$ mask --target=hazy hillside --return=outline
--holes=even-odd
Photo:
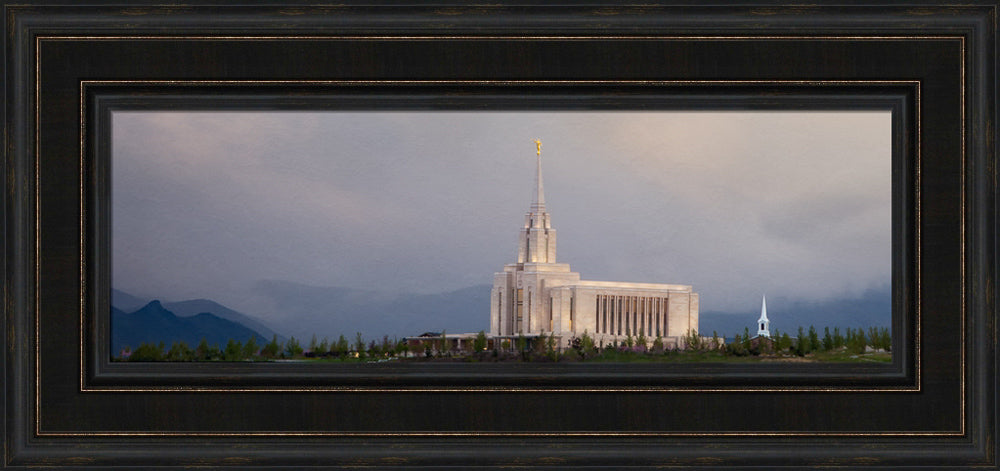
[[[273,330],[261,320],[237,311],[233,310],[214,301],[206,299],[197,299],[185,301],[162,303],[164,308],[179,317],[188,317],[203,313],[210,313],[222,318],[245,326],[270,339],[275,335],[282,341],[287,340],[285,336]],[[111,303],[113,307],[125,312],[132,312],[148,304],[150,300],[138,297],[120,290],[112,289],[112,296]]]
[[[476,332],[488,329],[490,286],[482,285],[439,294],[418,294],[378,292],[335,287],[317,287],[282,281],[260,281],[255,287],[256,293],[264,299],[288,334],[307,341],[314,333],[320,338],[327,336],[332,339],[341,334],[349,338],[359,331],[369,340],[384,335],[401,337],[420,334],[424,332],[445,330],[452,333]]]
[[[261,346],[269,341],[256,332],[240,324],[206,313],[202,313],[188,317],[179,317],[163,307],[159,301],[154,300],[135,312],[128,313],[116,308],[112,308],[111,330],[112,334],[112,353],[116,355],[126,345],[135,348],[142,342],[151,343],[164,342],[168,348],[175,341],[185,341],[192,349],[204,338],[211,344],[217,344],[222,348],[229,339],[235,339],[244,342],[253,336]]]
[[[164,308],[172,312],[179,317],[187,317],[196,315],[202,313],[210,313],[220,318],[225,319],[240,324],[253,330],[270,340],[275,334],[281,342],[287,339],[285,337],[271,329],[261,321],[252,317],[229,308],[213,301],[205,299],[197,299],[187,301],[164,303]]]
[[[768,297],[767,305],[771,331],[777,330],[794,335],[800,325],[807,330],[810,325],[822,331],[823,327],[857,328],[875,326],[886,327],[890,326],[891,306],[891,293],[888,287],[877,289],[871,289],[856,297],[850,298],[840,298],[821,301],[807,301]],[[760,314],[759,299],[754,307],[743,312],[729,312],[705,311],[700,313],[700,332],[708,336],[715,330],[720,336],[731,337],[735,334],[743,332],[744,327],[750,328],[752,334],[756,334],[755,323]]]
[[[111,298],[111,305],[125,312],[132,312],[146,305],[151,300],[138,297],[120,290],[112,289]]]
[[[283,281],[261,281],[254,286],[255,299],[261,304],[257,312],[268,313],[266,323],[280,327],[284,336],[294,336],[305,344],[314,335],[334,339],[341,334],[352,340],[356,332],[360,332],[369,340],[379,338],[383,335],[401,337],[420,334],[428,331],[458,333],[488,330],[490,285],[480,285],[440,294],[417,294],[370,291],[336,287],[318,287]],[[868,291],[859,296],[819,301],[807,301],[776,297],[768,299],[768,311],[772,329],[794,333],[798,326],[863,327],[889,325],[891,294],[887,287]],[[177,315],[179,320],[190,319],[190,315],[208,311],[218,320],[233,321],[269,340],[274,332],[259,319],[237,312],[210,300],[202,299],[166,304],[158,308]],[[742,332],[744,327],[752,328],[759,315],[759,299],[742,312],[701,311],[700,332],[709,335],[714,331],[727,338]],[[178,335],[176,322],[157,328],[155,322],[150,321],[145,324],[152,332],[160,328]],[[118,326],[128,326],[127,321],[113,324],[113,335],[119,339]],[[116,291],[114,300],[129,299]],[[234,337],[244,341],[247,334]],[[116,313],[115,318],[129,318]]]

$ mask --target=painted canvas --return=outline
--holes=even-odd
[[[891,115],[889,111],[349,111],[116,111],[112,118],[112,355],[118,360],[428,361],[469,356],[524,361],[532,351],[556,361],[626,361],[692,354],[714,362],[767,358],[888,361],[891,306]]]

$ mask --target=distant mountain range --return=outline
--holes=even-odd
[[[276,335],[279,341],[287,340],[284,336],[276,332],[259,320],[248,315],[236,311],[213,301],[205,299],[196,299],[184,301],[162,303],[164,308],[179,317],[190,317],[202,313],[210,313],[220,318],[240,324],[253,330],[269,340]],[[151,300],[138,297],[116,289],[112,289],[112,306],[124,312],[131,312],[148,304]]]
[[[889,327],[891,318],[891,293],[888,286],[876,289],[870,289],[855,297],[843,296],[821,301],[794,300],[782,297],[768,298],[767,305],[771,332],[778,330],[795,336],[800,325],[806,330],[811,326],[815,326],[822,336],[823,327],[839,327],[842,331],[847,328]],[[710,336],[714,330],[721,336],[731,337],[738,333],[742,334],[744,327],[750,329],[752,335],[756,333],[755,326],[760,314],[759,303],[755,309],[739,312],[706,311],[700,313],[699,320],[700,333]]]
[[[351,339],[358,331],[370,340],[382,336],[398,337],[413,336],[429,331],[456,333],[476,332],[489,329],[489,304],[491,285],[479,285],[448,292],[435,294],[394,293],[360,290],[338,287],[318,287],[283,281],[268,280],[256,283],[254,291],[275,315],[275,320],[283,326],[288,334],[307,341],[314,334],[335,339],[339,334]]]
[[[318,287],[290,282],[269,280],[258,282],[254,287],[254,302],[260,304],[259,312],[268,312],[267,321],[231,309],[211,300],[203,299],[150,305],[148,301],[117,290],[113,291],[112,303],[121,313],[116,318],[139,307],[148,314],[161,310],[169,312],[179,322],[196,318],[223,320],[246,330],[237,335],[230,330],[223,342],[231,337],[245,342],[249,330],[268,340],[277,333],[266,325],[282,326],[279,341],[293,335],[305,345],[313,335],[334,340],[339,334],[351,339],[359,331],[368,341],[385,335],[399,337],[418,335],[425,332],[466,333],[489,329],[489,313],[490,285],[479,285],[439,294],[398,293],[362,290],[339,287]],[[859,296],[843,296],[823,301],[804,301],[777,297],[768,299],[768,313],[772,328],[795,335],[798,326],[814,326],[821,331],[824,326],[852,327],[889,326],[892,297],[888,287],[868,290]],[[710,335],[714,330],[726,338],[742,332],[744,327],[753,328],[759,315],[759,303],[745,311],[702,311],[700,317],[700,333]],[[141,338],[139,333],[119,333],[117,328],[138,329],[140,316],[112,323],[114,341],[124,338]],[[178,332],[176,325],[150,315],[145,332]],[[188,330],[201,328],[186,323]],[[210,312],[211,318],[201,314]]]
[[[186,317],[179,317],[167,309],[159,301],[154,300],[134,312],[129,313],[112,306],[111,330],[112,334],[112,354],[117,355],[126,345],[135,348],[141,343],[155,343],[164,342],[168,349],[174,341],[184,341],[190,348],[195,348],[203,338],[211,345],[216,344],[223,348],[230,338],[244,342],[253,337],[259,345],[263,345],[270,340],[242,324],[221,318],[213,314],[205,312]]]

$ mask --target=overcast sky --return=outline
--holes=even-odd
[[[432,293],[491,283],[494,272],[515,261],[518,231],[531,201],[535,166],[535,138],[541,139],[547,209],[558,232],[558,258],[587,280],[692,284],[701,295],[701,311],[757,308],[761,294],[820,300],[890,283],[890,112],[423,112],[116,112],[113,116],[113,285],[127,293],[173,301],[205,297],[250,314],[262,315],[247,300],[257,280],[284,280],[313,285]]]

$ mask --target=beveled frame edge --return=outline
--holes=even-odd
[[[901,187],[893,195],[893,225],[899,228],[892,238],[900,253],[893,256],[894,292],[913,293],[910,300],[894,299],[893,337],[897,348],[891,364],[894,373],[879,365],[858,368],[853,365],[819,365],[822,370],[831,370],[815,378],[808,372],[789,372],[786,376],[801,378],[803,385],[761,386],[690,386],[652,385],[656,381],[641,375],[644,384],[624,387],[594,382],[592,386],[544,386],[506,378],[498,385],[480,384],[485,380],[469,380],[468,386],[414,385],[390,387],[365,386],[349,380],[343,385],[315,385],[275,387],[233,384],[214,386],[201,385],[205,380],[242,374],[234,370],[248,365],[211,364],[213,372],[200,373],[200,381],[177,374],[179,384],[130,386],[128,370],[138,370],[140,365],[107,362],[108,352],[104,341],[87,343],[87,338],[102,339],[108,322],[99,314],[88,322],[87,310],[97,313],[108,311],[106,299],[86,299],[88,289],[80,291],[80,390],[86,392],[491,392],[877,392],[920,392],[920,276],[919,231],[920,211],[918,195],[912,192],[920,186],[920,80],[830,80],[808,81],[784,80],[672,80],[650,81],[607,80],[534,80],[510,81],[466,80],[409,81],[405,80],[340,81],[298,80],[273,81],[255,80],[227,81],[213,80],[83,80],[80,85],[81,234],[96,240],[88,245],[81,239],[80,270],[82,287],[91,278],[103,294],[107,285],[108,269],[88,268],[86,261],[90,257],[98,268],[102,266],[99,247],[107,248],[107,238],[100,235],[101,224],[87,222],[104,216],[105,209],[87,211],[85,207],[104,208],[107,203],[99,198],[110,190],[100,187],[101,177],[108,150],[110,104],[87,105],[93,100],[105,101],[88,95],[88,87],[127,90],[131,87],[154,88],[169,95],[150,98],[155,102],[170,103],[169,94],[196,87],[202,96],[213,87],[274,87],[280,89],[308,87],[355,90],[375,88],[415,87],[428,91],[430,97],[443,87],[485,87],[486,96],[490,90],[545,86],[557,91],[582,86],[633,88],[644,95],[671,94],[670,88],[698,87],[741,88],[763,87],[812,88],[829,93],[839,87],[875,86],[907,89],[910,95],[873,95],[867,104],[862,96],[830,97],[818,109],[842,109],[853,104],[860,109],[884,109],[875,103],[893,102],[892,159],[900,171],[892,184]],[[142,366],[173,378],[170,368],[185,371],[192,369],[188,364],[159,364]],[[310,374],[360,374],[356,369],[335,368],[321,369],[310,364]],[[285,379],[278,372],[268,378],[279,383],[296,383],[294,374]],[[789,89],[787,98],[807,102],[808,92],[800,96]],[[470,365],[440,365],[453,367],[467,377]],[[579,382],[575,377],[552,373],[562,381]],[[526,378],[535,378],[541,373],[531,370],[519,373]],[[852,384],[870,375],[878,382]],[[365,373],[377,379],[380,371],[369,367]],[[601,378],[603,368],[590,368],[588,372]],[[746,373],[748,379],[764,372],[758,368]],[[838,385],[838,374],[851,380]],[[630,365],[630,374],[643,374]],[[199,369],[209,369],[210,364],[200,364]],[[282,365],[289,375],[291,365]],[[119,376],[110,375],[110,371],[120,371]],[[666,378],[678,375],[665,372]]]
[[[926,466],[941,468],[995,466],[998,437],[993,433],[998,427],[995,392],[999,385],[996,370],[996,294],[1000,288],[997,278],[996,239],[997,176],[996,159],[997,114],[995,98],[997,9],[995,2],[977,1],[950,8],[955,11],[975,11],[980,14],[966,31],[974,40],[969,80],[972,84],[967,114],[971,124],[968,139],[972,157],[963,171],[968,170],[964,178],[972,181],[963,197],[968,197],[967,211],[976,216],[965,222],[972,229],[965,232],[973,254],[965,268],[970,282],[962,296],[977,325],[966,324],[971,341],[968,350],[975,370],[968,376],[971,386],[964,394],[972,397],[966,448],[951,455],[947,463],[936,461],[923,462]],[[16,65],[23,63],[25,55],[18,45],[33,25],[25,26],[6,3],[6,62],[9,66],[6,78],[5,118],[6,180],[11,186],[5,194],[5,222],[9,228],[26,211],[18,204],[31,199],[13,188],[23,170],[14,154],[28,144],[19,137],[29,119],[17,120],[25,115],[24,84],[31,73]],[[40,448],[28,448],[32,438],[24,435],[27,411],[20,407],[18,399],[23,398],[24,386],[8,381],[4,390],[5,426],[2,430],[4,445],[3,465],[18,465],[38,459],[53,465],[63,464],[85,466],[95,461]],[[460,460],[435,458],[433,453],[365,453],[360,449],[340,452],[341,463],[384,467],[420,464],[461,464]],[[26,263],[12,247],[19,247],[20,233],[7,230],[5,234],[5,307],[7,314],[25,307],[23,301],[11,293],[31,289],[11,274]],[[901,461],[901,454],[915,449],[883,443],[886,451],[873,454],[878,457],[858,458],[842,453],[833,461],[811,463],[870,467],[894,462],[911,464],[897,469],[916,469],[913,461]],[[16,373],[31,369],[17,349],[28,341],[12,335],[0,339],[5,351],[2,368],[6,379],[16,378]],[[661,452],[647,450],[638,439],[628,448],[637,456],[628,463],[658,462],[665,466],[691,464],[706,469],[723,461],[648,461],[663,456]],[[518,464],[543,463],[569,467],[570,461],[539,453],[536,448],[517,448],[524,460],[506,462]],[[496,463],[497,458],[514,454],[507,443],[496,443],[496,450],[479,446],[475,448],[484,458],[477,463]],[[899,19],[888,25],[877,18],[868,20],[862,27],[899,31],[928,25],[923,21],[902,26]],[[944,8],[932,1],[915,1],[896,8],[913,8],[912,15],[940,13]],[[793,10],[793,14],[823,13],[824,7],[808,6]],[[781,6],[768,2],[761,10],[762,15],[782,13]],[[137,13],[162,12],[144,2],[131,10]],[[784,465],[804,466],[809,462],[790,458],[784,453]],[[124,464],[130,452],[103,454]],[[5,332],[14,332],[14,323],[6,316],[0,323]],[[216,461],[202,461],[198,463],[236,464],[217,455]],[[928,442],[920,450],[943,450],[943,446]],[[309,14],[315,7],[292,7],[293,12]],[[748,469],[773,469],[749,461]],[[132,24],[148,25],[149,18],[139,17]],[[818,25],[816,31],[829,31],[836,26]],[[590,460],[591,465],[609,464],[607,460]],[[524,25],[523,30],[537,30],[538,25]],[[453,9],[458,14],[471,9],[458,7]],[[698,29],[698,25],[681,27],[686,31]],[[730,23],[717,29],[735,28]],[[935,18],[939,25],[947,21]],[[833,446],[835,442],[819,441]],[[358,28],[356,21],[349,28]]]

